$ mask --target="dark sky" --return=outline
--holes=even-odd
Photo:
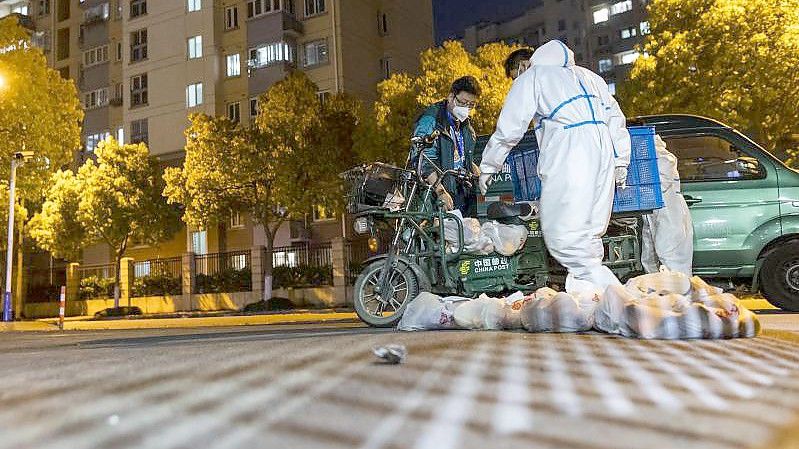
[[[433,0],[436,42],[440,43],[448,38],[461,36],[465,27],[478,21],[483,20],[494,21],[514,16],[522,13],[540,0]]]

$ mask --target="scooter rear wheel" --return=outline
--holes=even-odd
[[[365,267],[355,282],[354,291],[354,309],[361,320],[373,327],[394,327],[399,321],[407,306],[420,292],[420,282],[412,267],[401,261],[387,273],[389,281],[389,291],[381,294],[376,288],[379,282],[381,270],[387,261],[383,259],[374,262]]]

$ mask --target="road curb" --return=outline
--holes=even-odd
[[[19,322],[0,322],[0,332],[34,332],[57,331],[58,327],[49,323],[37,321],[23,321]]]

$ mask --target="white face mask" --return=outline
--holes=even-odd
[[[458,121],[463,122],[469,117],[471,110],[470,108],[463,106],[454,106],[452,113],[453,115]]]

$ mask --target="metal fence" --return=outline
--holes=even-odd
[[[92,265],[82,266],[78,267],[78,276],[80,280],[79,295],[80,299],[112,298],[114,295],[114,283],[117,267],[115,263],[110,264]]]
[[[244,250],[195,256],[195,293],[213,293],[251,291],[251,251]]]
[[[134,281],[132,297],[153,296],[178,295],[182,293],[182,257],[171,257],[173,258],[154,259],[142,261],[134,262],[134,268],[133,275]]]
[[[66,285],[66,266],[63,262],[47,268],[36,268],[28,267],[25,271],[26,280],[25,297],[25,301],[29,303],[47,302],[58,301],[60,294],[60,288]]]
[[[272,258],[273,262],[273,288],[302,287],[313,287],[333,284],[333,271],[332,248],[330,243],[312,245],[275,247],[273,250]]]

